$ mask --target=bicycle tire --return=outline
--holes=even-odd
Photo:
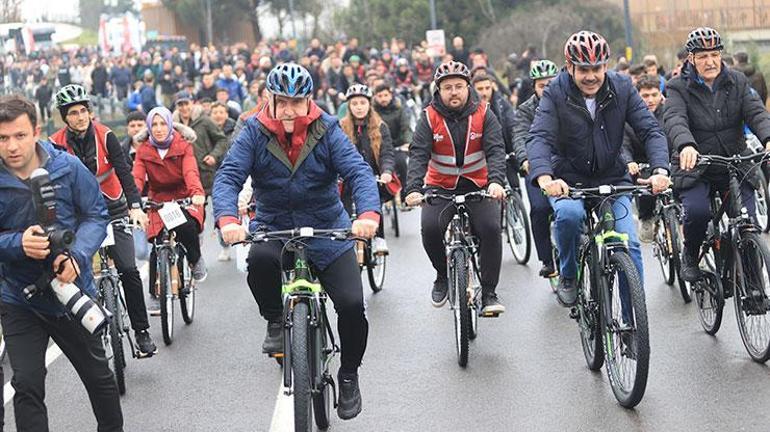
[[[188,325],[193,323],[195,311],[195,288],[189,268],[186,264],[186,257],[182,254],[179,253],[177,263],[179,279],[178,283],[179,289],[180,310],[184,322]]]
[[[629,254],[624,251],[616,251],[610,255],[610,266],[611,272],[607,281],[617,282],[617,287],[613,286],[611,290],[608,283],[603,292],[602,302],[609,302],[610,310],[620,312],[619,317],[606,317],[604,308],[601,313],[602,331],[604,336],[606,372],[614,395],[620,405],[626,408],[632,408],[640,403],[645,393],[648,376],[650,354],[648,322],[645,297],[640,276]],[[629,300],[633,312],[631,330],[621,330],[615,328],[623,317],[619,279],[622,271],[627,281],[630,296]],[[621,356],[635,363],[630,381],[621,376],[621,365],[619,361]],[[630,332],[631,343],[623,342],[621,331]],[[605,296],[613,292],[611,299]],[[616,338],[613,333],[617,334]]]
[[[600,329],[599,310],[600,303],[597,295],[596,280],[591,261],[586,257],[581,260],[581,266],[578,299],[578,322],[581,339],[581,343],[587,366],[591,371],[596,371],[600,370],[604,363],[604,357],[602,341]]]
[[[327,345],[326,328],[323,321],[313,328],[314,342],[312,351],[315,358],[314,367],[314,382],[315,390],[312,395],[313,411],[316,426],[321,430],[325,430],[329,427],[332,395],[332,379],[327,370],[325,369],[328,356]],[[327,319],[323,315],[322,320]]]
[[[504,223],[507,240],[512,253],[517,263],[524,265],[529,261],[532,246],[530,226],[530,222],[525,208],[518,193],[514,191],[505,201],[506,208],[505,213],[506,219]]]
[[[768,190],[768,183],[767,179],[762,171],[758,171],[758,180],[760,184],[760,189],[755,190],[756,210],[756,220],[758,228],[765,233],[770,232],[770,203],[767,201],[770,200],[770,193]]]
[[[691,287],[695,294],[696,305],[698,309],[698,316],[700,324],[706,333],[713,336],[718,332],[721,327],[725,302],[724,299],[724,290],[721,279],[717,274],[718,270],[715,260],[722,256],[715,250],[713,245],[709,245],[709,250],[704,257],[705,265],[709,268],[703,271],[704,277],[698,281],[690,284]]]
[[[387,264],[387,254],[374,255],[371,251],[371,245],[366,245],[364,253],[369,255],[369,261],[366,265],[368,279],[371,290],[375,293],[379,292],[383,289]]]
[[[291,360],[293,391],[294,419],[294,432],[309,432],[313,429],[311,396],[312,394],[312,377],[310,368],[309,337],[309,309],[306,303],[300,301],[294,305],[292,312]]]
[[[164,343],[170,346],[173,342],[174,322],[173,295],[171,289],[172,282],[171,277],[171,262],[168,249],[161,249],[158,253],[157,258],[158,268],[157,275],[159,282],[159,289],[158,298],[160,303],[161,321],[161,326]]]
[[[655,254],[665,283],[670,286],[674,283],[676,276],[673,252],[673,234],[669,218],[664,211],[663,215],[656,220],[654,237],[655,247]]]
[[[755,362],[764,363],[770,359],[770,291],[766,281],[770,280],[770,250],[758,233],[744,233],[741,240],[739,264],[734,267],[743,269],[740,272],[736,271],[734,280],[739,282],[736,287],[734,294],[735,314],[742,341],[749,355]],[[751,336],[752,330],[759,327],[759,339],[752,341]]]
[[[454,291],[455,304],[452,305],[453,307],[455,330],[455,337],[458,365],[463,368],[467,366],[469,354],[469,345],[471,329],[471,323],[470,310],[467,295],[469,280],[469,268],[466,253],[463,249],[456,249],[452,251],[450,259],[450,267],[452,272],[451,285],[450,289]]]
[[[692,293],[690,285],[681,278],[681,255],[683,251],[683,235],[681,229],[678,210],[668,214],[668,220],[670,225],[671,239],[671,252],[673,256],[675,267],[675,275],[676,282],[679,288],[680,294],[685,304],[692,302]]]
[[[99,282],[100,286],[99,291],[103,296],[104,306],[113,316],[108,325],[112,355],[111,364],[120,395],[124,395],[126,391],[125,378],[125,367],[126,365],[123,347],[121,329],[118,327],[121,326],[121,317],[118,304],[116,302],[117,297],[116,288],[116,282],[110,277],[102,277]]]
[[[391,221],[394,234],[396,238],[400,237],[399,213],[398,206],[396,202],[395,197],[391,202]]]

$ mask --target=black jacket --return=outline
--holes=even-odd
[[[425,177],[433,146],[433,133],[427,118],[427,112],[423,111],[418,121],[410,147],[406,193],[422,191]],[[482,139],[484,152],[486,156],[489,183],[505,184],[505,147],[500,123],[492,110],[487,110],[484,123],[484,127]],[[437,91],[433,96],[431,104],[445,120],[456,148],[458,166],[462,166],[468,123],[467,119],[478,107],[481,102],[476,92],[471,89],[468,101],[464,107],[457,111],[451,110],[443,104]],[[462,192],[478,190],[478,187],[467,179],[461,178],[458,184],[457,191]]]
[[[384,107],[375,102],[373,104],[376,111],[388,126],[391,135],[392,141],[394,147],[399,147],[404,144],[412,141],[413,132],[410,128],[409,121],[409,115],[405,107],[398,98],[394,96],[390,104]]]
[[[624,129],[623,145],[621,154],[624,160],[627,164],[631,162],[644,163],[648,163],[648,159],[645,150],[644,145],[630,125],[627,122]],[[654,112],[654,114],[658,122],[662,125],[665,111],[665,105],[661,102]],[[672,153],[671,143],[669,141],[669,154]]]
[[[756,69],[754,65],[748,64],[743,64],[739,63],[734,66],[734,69],[743,73],[749,80],[752,87],[756,90],[759,95],[761,102],[765,105],[768,95],[768,91],[765,78],[762,72]]]
[[[510,103],[502,96],[501,92],[494,91],[490,103],[490,108],[494,113],[501,125],[506,154],[514,151],[514,110]]]
[[[395,164],[394,159],[394,152],[391,138],[388,126],[384,121],[380,126],[381,142],[379,153],[379,165],[374,156],[368,134],[367,122],[359,128],[355,128],[355,136],[351,140],[365,160],[372,168],[375,176],[385,173],[393,173]]]
[[[527,151],[527,143],[529,139],[529,130],[534,119],[537,108],[539,104],[539,99],[535,93],[530,98],[519,105],[514,117],[513,142],[514,150],[518,165],[522,165],[524,161],[528,160]]]
[[[746,149],[744,130],[745,123],[764,144],[770,140],[770,116],[756,94],[752,92],[749,82],[744,74],[731,70],[723,63],[722,71],[713,84],[713,90],[704,84],[690,63],[684,63],[682,74],[669,81],[667,85],[668,94],[664,119],[665,129],[674,151],[678,153],[672,156],[672,170],[674,187],[680,189],[689,189],[702,174],[711,183],[725,178],[725,168],[712,166],[707,169],[699,167],[688,172],[678,169],[678,154],[685,146],[693,146],[702,154],[713,154],[727,156],[743,153]]]

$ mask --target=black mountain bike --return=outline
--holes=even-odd
[[[128,229],[127,220],[114,220],[108,228],[108,235],[94,258],[98,264],[98,268],[95,267],[94,279],[97,287],[98,297],[102,304],[112,315],[111,320],[102,335],[106,356],[114,373],[119,392],[122,396],[126,392],[125,373],[126,361],[123,340],[127,341],[133,357],[139,358],[138,350],[135,346],[130,334],[130,322],[124,297],[122,285],[117,271],[108,253],[109,248],[114,245],[114,236],[110,231]]]
[[[482,315],[482,295],[478,259],[478,239],[471,233],[470,215],[466,206],[467,202],[477,202],[492,196],[483,190],[462,195],[446,195],[434,193],[425,194],[424,201],[429,204],[438,200],[451,202],[455,210],[454,215],[448,226],[444,239],[447,261],[448,289],[448,300],[454,316],[455,339],[458,363],[461,367],[467,366],[469,354],[469,342],[478,336],[478,316],[497,317],[497,314]]]
[[[174,303],[178,300],[184,322],[189,325],[193,322],[195,310],[195,295],[196,289],[186,257],[186,251],[181,242],[177,242],[173,231],[167,227],[167,223],[164,219],[163,230],[154,238],[153,247],[156,257],[156,281],[155,292],[160,302],[161,324],[164,343],[169,346],[173,341],[174,329]],[[169,203],[159,203],[148,200],[145,205],[148,209],[159,212],[167,205],[176,205],[175,210],[191,205],[191,200],[187,198]],[[187,218],[180,210],[176,217]]]
[[[624,217],[632,217],[630,207],[627,214],[615,216],[612,207],[612,199],[622,194],[642,194],[650,189],[645,186],[602,186],[594,188],[570,188],[569,198],[583,200],[587,212],[585,229],[579,250],[578,285],[577,304],[571,310],[570,315],[578,322],[585,359],[590,370],[598,371],[605,362],[608,379],[614,395],[622,407],[632,408],[640,402],[645,392],[648,374],[650,350],[646,302],[641,277],[631,258],[628,247],[628,234],[615,232],[615,220]],[[627,290],[621,290],[621,280],[626,282]]]
[[[713,155],[700,155],[698,165],[715,165],[726,167],[729,173],[729,189],[722,199],[712,195],[712,220],[709,224],[707,236],[699,254],[699,259],[705,268],[701,279],[691,285],[695,293],[701,325],[708,334],[715,335],[721,325],[725,299],[733,297],[739,331],[745,348],[754,361],[764,363],[770,358],[770,251],[758,228],[741,201],[740,183],[746,179],[740,167],[748,161],[758,162],[757,166],[769,158],[767,154],[725,157]],[[723,219],[726,212],[729,216],[726,224]]]
[[[311,228],[300,228],[290,230],[253,233],[244,243],[256,243],[281,240],[284,244],[281,256],[288,252],[294,261],[292,270],[283,272],[282,280],[284,338],[283,377],[284,385],[293,396],[294,410],[294,431],[307,432],[313,429],[313,417],[318,428],[324,430],[329,427],[330,405],[336,406],[336,386],[330,370],[330,364],[339,351],[327,314],[326,305],[327,295],[310,268],[307,258],[305,241],[314,238],[346,241],[354,239],[346,229],[332,230],[319,230]]]

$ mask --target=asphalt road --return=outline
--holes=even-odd
[[[699,326],[694,305],[684,305],[677,291],[664,285],[649,246],[645,246],[646,286],[651,345],[651,365],[646,395],[636,410],[621,409],[612,395],[605,372],[590,372],[585,365],[576,324],[556,301],[546,281],[537,276],[539,265],[533,257],[528,266],[516,265],[506,248],[499,293],[508,311],[499,318],[481,320],[479,338],[472,343],[468,368],[460,369],[456,362],[452,318],[448,308],[437,310],[430,305],[429,291],[434,277],[419,240],[419,210],[402,215],[402,236],[396,240],[387,229],[391,253],[385,289],[375,296],[364,283],[370,323],[369,345],[360,374],[364,409],[358,418],[344,422],[333,416],[332,431],[575,431],[767,431],[770,427],[770,369],[751,361],[744,349],[736,327],[732,303],[727,303],[723,327],[716,337],[707,336]],[[126,431],[289,431],[282,406],[291,401],[278,395],[282,375],[276,363],[261,354],[260,345],[266,329],[241,273],[236,272],[234,262],[218,263],[216,238],[206,234],[204,252],[211,274],[199,291],[195,323],[187,327],[178,318],[174,344],[163,347],[158,318],[152,318],[152,334],[161,347],[158,356],[139,361],[130,358],[127,373],[127,393],[122,399]],[[47,400],[52,431],[94,431],[96,427],[86,393],[71,365],[61,356],[48,367]],[[6,403],[6,431],[15,431],[12,404]],[[11,377],[6,363],[6,381]]]

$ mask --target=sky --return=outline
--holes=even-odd
[[[22,0],[22,18],[26,21],[39,19],[43,12],[45,12],[52,17],[63,16],[72,17],[78,15],[78,0],[58,0],[54,1],[48,0]]]

